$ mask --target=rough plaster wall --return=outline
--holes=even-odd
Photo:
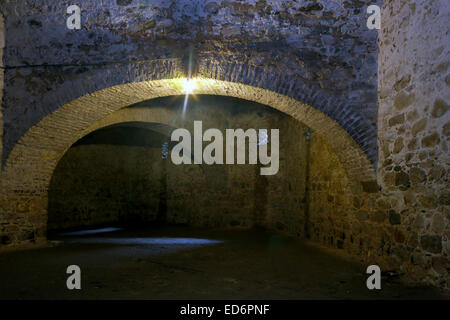
[[[379,90],[380,100],[379,115],[380,169],[378,173],[378,180],[384,190],[379,199],[384,202],[396,221],[391,231],[394,235],[393,248],[398,268],[418,281],[450,288],[450,224],[449,151],[450,119],[448,110],[450,98],[449,82],[449,58],[450,44],[448,24],[450,17],[450,6],[447,0],[422,1],[398,1],[385,1],[382,13],[382,29],[379,40],[380,51],[379,62]]]
[[[91,92],[117,84],[170,77],[185,74],[190,44],[194,49],[194,71],[201,76],[241,82],[285,94],[319,109],[342,125],[366,152],[374,164],[377,160],[376,125],[377,104],[376,83],[377,62],[376,31],[367,29],[365,8],[374,1],[320,0],[313,4],[309,1],[190,1],[109,1],[86,0],[79,2],[82,9],[82,30],[76,31],[66,29],[66,10],[72,1],[21,1],[5,0],[0,5],[6,16],[6,71],[7,86],[4,111],[5,123],[4,161],[18,139],[33,125],[65,103]],[[157,59],[164,62],[163,66],[152,63]]]

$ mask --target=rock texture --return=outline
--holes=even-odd
[[[167,158],[162,157],[162,144],[170,140],[169,134],[164,135],[153,130],[166,130],[148,123],[124,122],[128,127],[108,127],[92,133],[81,140],[68,151],[55,169],[49,191],[49,213],[48,230],[59,230],[72,227],[93,226],[109,223],[128,223],[139,224],[153,222],[227,228],[246,228],[257,226],[275,229],[292,234],[303,235],[305,219],[306,157],[306,137],[307,127],[282,113],[268,107],[246,101],[222,97],[202,96],[189,103],[184,123],[193,136],[192,124],[194,120],[202,120],[203,130],[214,127],[222,131],[232,128],[280,129],[280,166],[278,174],[273,176],[260,176],[260,165],[175,165]],[[120,110],[118,117],[122,120],[137,110],[140,114],[143,121],[143,113],[157,107],[174,110],[171,123],[176,126],[181,125],[180,115],[184,97],[159,99],[141,103],[136,106]],[[138,130],[141,126],[154,129]],[[174,128],[167,127],[167,134]]]
[[[403,272],[414,277],[416,281],[421,281],[449,288],[450,251],[449,172],[448,129],[450,117],[448,104],[450,100],[449,79],[449,55],[450,45],[447,28],[441,26],[447,24],[450,13],[450,8],[446,1],[390,1],[383,4],[383,28],[379,38],[379,91],[380,95],[379,116],[379,163],[378,180],[382,188],[378,201],[383,202],[391,213],[390,224],[390,232],[393,236],[391,246],[392,257]]]
[[[2,104],[2,152],[0,244],[8,247],[45,240],[48,209],[48,191],[55,166],[74,142],[105,125],[120,122],[119,109],[153,98],[184,94],[178,78],[192,75],[202,79],[196,94],[224,95],[257,102],[282,111],[311,129],[309,140],[297,157],[306,159],[304,191],[284,174],[273,186],[270,181],[258,181],[257,185],[281,191],[267,196],[268,202],[254,201],[261,211],[275,214],[257,215],[240,225],[247,226],[256,221],[278,231],[306,237],[350,253],[364,262],[403,274],[415,282],[449,288],[449,258],[450,252],[448,162],[449,112],[448,36],[446,28],[450,8],[445,0],[385,1],[382,10],[382,29],[378,32],[366,28],[366,6],[382,1],[339,0],[297,1],[268,0],[248,1],[154,1],[148,5],[134,0],[82,1],[82,30],[67,30],[66,25],[68,1],[22,1],[4,0],[0,4],[4,18],[5,47],[3,51]],[[165,113],[148,112],[149,119],[168,125]],[[286,158],[285,166],[298,166],[296,159]],[[209,223],[206,216],[197,221]],[[125,116],[133,119],[137,112]]]
[[[377,56],[376,47],[376,31],[367,29],[364,7],[370,1],[322,1],[314,5],[309,1],[197,1],[154,1],[150,4],[143,4],[137,1],[103,1],[101,6],[97,0],[84,0],[81,5],[81,30],[69,30],[66,26],[68,1],[37,1],[21,2],[6,0],[0,6],[5,15],[7,45],[5,49],[6,79],[4,114],[5,137],[3,159],[5,161],[13,146],[24,133],[44,117],[63,105],[83,95],[118,84],[147,80],[169,78],[186,73],[190,53],[192,50],[194,73],[205,77],[238,82],[279,92],[317,108],[343,126],[367,154],[374,165],[377,160],[376,121],[377,112],[376,73]],[[176,60],[182,66],[173,67]],[[156,65],[153,60],[165,61]]]

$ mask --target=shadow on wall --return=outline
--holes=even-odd
[[[156,219],[154,212],[160,212],[163,208],[159,205],[165,194],[162,187],[164,178],[163,164],[158,147],[167,141],[167,137],[156,132],[146,129],[131,127],[117,127],[103,129],[93,133],[80,140],[70,149],[59,163],[52,178],[49,193],[49,214],[48,227],[49,231],[59,229],[116,223],[126,224],[151,222]]]

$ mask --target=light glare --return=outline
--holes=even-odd
[[[183,84],[183,88],[186,93],[186,94],[190,94],[197,88],[197,84],[195,79],[186,79]]]

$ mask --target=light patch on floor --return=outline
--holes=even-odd
[[[61,233],[60,235],[63,236],[74,236],[87,235],[96,234],[113,232],[122,230],[122,228],[118,228],[108,227],[110,228],[105,228],[89,230],[84,230],[72,232]]]
[[[81,239],[67,240],[68,243],[101,244],[107,244],[130,245],[208,245],[221,243],[224,241],[216,240],[193,238],[83,238]]]

